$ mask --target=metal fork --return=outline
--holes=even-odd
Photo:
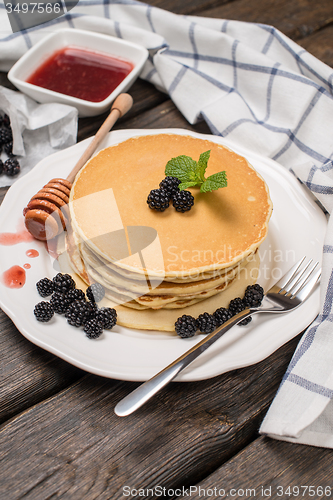
[[[263,312],[268,313],[281,313],[290,311],[294,309],[304,302],[311,293],[320,279],[321,271],[317,262],[313,262],[312,259],[305,263],[305,256],[300,261],[295,264],[265,295],[260,306],[248,308],[237,314],[202,340],[165,368],[153,377],[142,384],[118,403],[115,408],[116,415],[121,416],[126,416],[130,414],[140,407],[162,388],[175,378],[179,373],[217,340],[227,331],[235,325],[249,316],[254,314]]]

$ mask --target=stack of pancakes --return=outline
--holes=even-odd
[[[87,284],[98,282],[104,286],[107,299],[117,305],[119,324],[145,329],[173,330],[175,320],[182,314],[198,315],[202,312],[213,312],[216,308],[227,305],[231,299],[243,293],[247,285],[256,281],[259,263],[257,250],[267,234],[272,207],[266,183],[245,159],[223,146],[210,141],[176,134],[158,134],[132,138],[103,150],[90,160],[78,174],[72,187],[70,200],[71,228],[67,236],[68,254],[72,268]],[[172,205],[162,213],[149,209],[146,200],[150,191],[158,187],[164,176],[165,166],[170,159],[184,154],[198,161],[200,153],[211,150],[206,176],[225,170],[229,186],[209,193],[200,193],[199,188],[190,188],[195,200],[192,210],[184,213],[176,212]]]

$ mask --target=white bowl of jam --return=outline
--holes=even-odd
[[[114,99],[122,92],[126,92],[139,75],[148,57],[148,51],[142,46],[111,36],[75,29],[63,29],[44,38],[25,53],[9,71],[8,78],[19,90],[41,103],[56,102],[71,105],[77,108],[80,116],[94,116],[102,113],[109,109]]]

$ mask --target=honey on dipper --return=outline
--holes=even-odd
[[[76,175],[90,158],[98,146],[117,120],[127,112],[132,107],[133,101],[132,97],[128,94],[119,94],[113,104],[110,113],[87,148],[82,155],[75,166],[66,179],[59,178],[53,179],[46,184],[38,193],[33,196],[23,211],[25,219],[25,225],[27,229],[36,239],[44,241],[52,239],[65,229],[69,219],[68,214],[68,204],[71,187]]]

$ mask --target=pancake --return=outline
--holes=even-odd
[[[138,303],[137,308],[132,307],[130,308],[113,300],[107,296],[99,303],[100,307],[114,307],[117,311],[117,323],[122,326],[130,328],[148,331],[150,330],[168,332],[174,332],[174,325],[179,316],[183,314],[188,314],[194,317],[198,317],[200,313],[207,312],[211,314],[220,307],[228,307],[230,301],[234,298],[243,295],[246,287],[255,283],[258,279],[259,259],[258,251],[254,257],[240,273],[236,279],[222,293],[206,299],[205,301],[183,307],[172,309],[165,308],[165,309],[154,310],[141,307]],[[59,262],[62,272],[68,272],[72,274],[76,282],[77,288],[86,289],[86,285],[80,276],[82,269],[75,268],[75,259],[69,260],[69,256],[68,252],[64,252],[59,258]]]
[[[160,134],[132,138],[117,145],[104,149],[92,158],[78,174],[72,187],[70,199],[70,212],[74,229],[93,252],[119,268],[142,276],[148,274],[150,278],[182,278],[232,267],[256,250],[267,235],[272,206],[266,184],[261,177],[245,159],[224,146],[206,140],[171,134]],[[163,213],[150,210],[145,202],[151,189],[157,188],[164,175],[165,165],[170,159],[179,155],[188,155],[197,161],[201,153],[211,149],[206,176],[223,170],[227,173],[228,187],[209,193],[200,193],[196,187],[190,189],[195,199],[194,205],[190,211],[180,214],[171,207]],[[157,234],[155,243],[145,247],[144,262],[128,245],[130,238],[129,230],[136,227],[149,228]],[[144,240],[136,245],[143,246]]]
[[[66,236],[67,256],[70,266],[86,285],[95,282],[102,284],[106,293],[102,304],[117,308],[119,324],[129,327],[150,330],[173,331],[176,319],[183,314],[197,316],[203,312],[213,312],[219,307],[227,307],[231,299],[244,294],[246,286],[255,282],[258,276],[259,260],[258,248],[267,235],[272,206],[267,187],[263,179],[244,158],[227,148],[207,140],[172,134],[135,137],[101,151],[90,160],[77,175],[72,188],[69,202],[71,221],[71,227]],[[209,150],[210,154],[206,177],[225,169],[228,181],[227,187],[208,193],[200,193],[198,188],[189,188],[194,197],[194,205],[189,212],[179,213],[171,206],[164,212],[157,212],[149,208],[146,201],[150,191],[157,188],[164,177],[165,166],[170,159],[180,155],[187,155],[198,161],[200,154]]]

